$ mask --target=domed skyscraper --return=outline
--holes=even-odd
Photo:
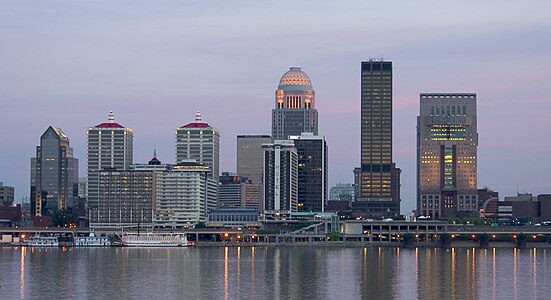
[[[297,136],[304,132],[311,132],[316,136],[318,133],[318,113],[315,107],[315,94],[309,76],[298,67],[290,67],[290,70],[284,73],[279,82],[278,88],[275,93],[275,107],[272,111],[272,138],[275,140],[284,140],[291,136]]]

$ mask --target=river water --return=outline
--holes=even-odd
[[[186,248],[40,248],[2,247],[0,251],[0,299],[219,299],[453,299],[551,299],[551,249],[493,249],[457,248],[453,249],[425,248],[404,249],[400,248],[355,247],[351,248],[331,247],[208,247]]]

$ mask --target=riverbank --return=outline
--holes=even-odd
[[[460,241],[451,243],[449,247],[443,247],[438,243],[418,243],[410,245],[404,245],[404,243],[394,242],[387,242],[383,243],[375,242],[356,242],[328,241],[326,242],[292,242],[294,243],[284,242],[277,243],[273,242],[268,243],[260,242],[253,243],[243,242],[197,242],[195,247],[338,247],[342,248],[351,247],[388,247],[393,248],[397,247],[408,248],[486,248],[536,248],[551,249],[551,243],[528,242],[525,247],[518,247],[516,243],[510,242],[490,242],[487,247],[481,247],[479,242],[474,242]]]

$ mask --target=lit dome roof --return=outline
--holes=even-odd
[[[306,73],[302,71],[300,67],[290,67],[290,70],[288,71],[281,77],[278,88],[280,90],[292,91],[296,91],[313,90],[312,84],[310,78]]]

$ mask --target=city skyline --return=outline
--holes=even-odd
[[[148,162],[155,147],[161,161],[172,162],[174,150],[173,131],[199,110],[221,131],[220,171],[235,171],[236,136],[240,134],[270,134],[273,92],[281,75],[291,66],[300,65],[311,78],[316,90],[316,107],[319,113],[319,134],[324,135],[331,146],[329,185],[353,182],[353,168],[359,165],[360,107],[359,62],[380,55],[393,62],[394,72],[394,148],[393,159],[402,170],[401,183],[402,213],[414,209],[416,202],[416,122],[419,92],[477,92],[480,142],[478,150],[478,187],[488,186],[505,196],[525,191],[536,194],[550,192],[551,160],[545,155],[551,147],[551,139],[546,138],[546,112],[551,110],[551,88],[547,83],[551,70],[549,33],[551,22],[546,16],[551,4],[530,6],[492,1],[474,4],[407,3],[370,5],[359,2],[310,5],[306,2],[284,2],[269,8],[257,3],[207,4],[196,2],[154,6],[138,1],[132,5],[109,4],[107,10],[97,4],[59,1],[64,5],[1,3],[0,35],[5,42],[0,48],[0,61],[4,67],[0,75],[0,95],[4,113],[0,123],[6,129],[18,125],[18,130],[4,130],[0,138],[17,146],[3,148],[0,163],[0,182],[15,187],[16,201],[29,196],[29,158],[33,156],[37,138],[48,125],[62,128],[70,139],[76,158],[80,158],[80,175],[86,172],[86,128],[103,120],[112,109],[122,124],[135,130],[134,163]],[[280,22],[276,16],[283,13],[297,22]],[[235,17],[251,15],[258,26],[251,26],[248,19]],[[293,46],[281,52],[279,45]]]

